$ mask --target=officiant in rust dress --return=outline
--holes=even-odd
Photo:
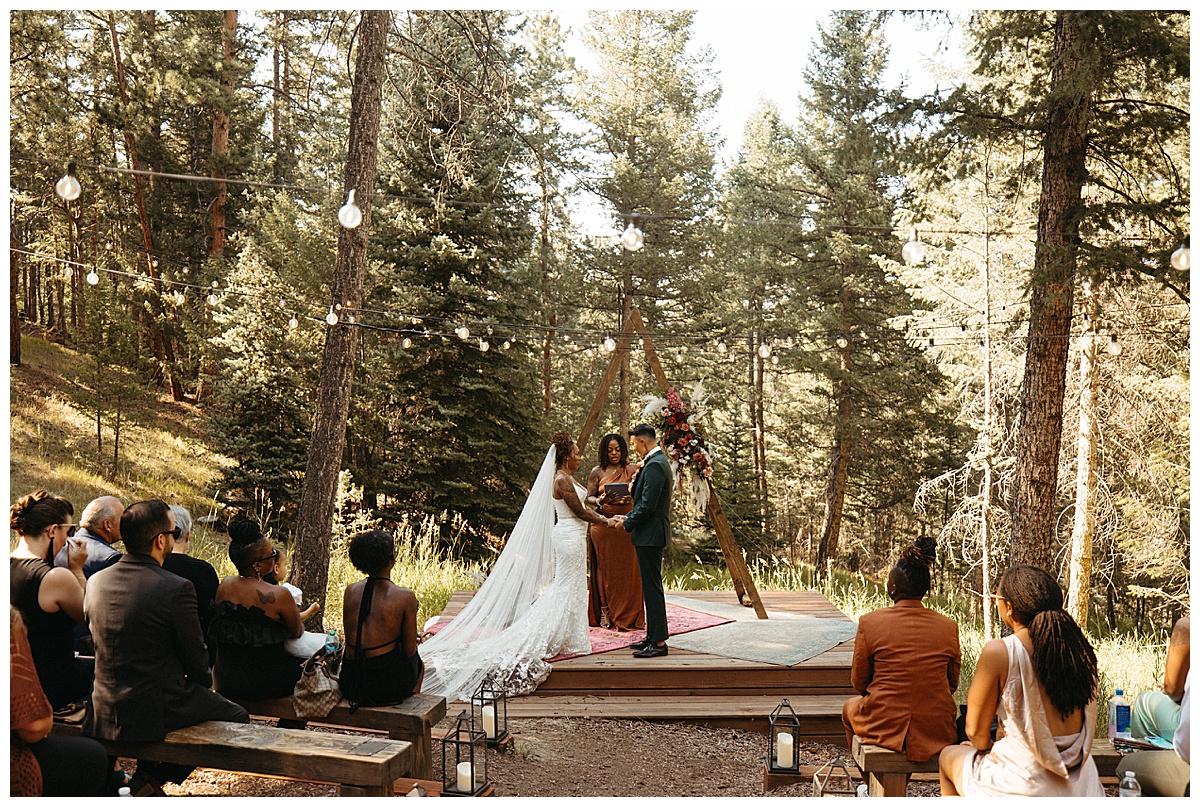
[[[645,619],[640,575],[635,552],[626,531],[592,523],[589,534],[589,555],[590,567],[588,620],[590,625],[624,631],[644,629]],[[591,470],[588,481],[587,501],[605,516],[625,515],[631,511],[633,504],[629,491],[638,466],[629,462],[628,445],[623,437],[612,432],[599,441],[599,464]]]

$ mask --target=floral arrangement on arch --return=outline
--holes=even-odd
[[[647,404],[641,415],[644,421],[656,427],[663,437],[663,444],[681,492],[685,490],[685,477],[690,479],[691,500],[695,503],[700,512],[704,511],[708,503],[709,485],[707,481],[713,474],[713,463],[708,444],[702,433],[704,411],[704,391],[700,380],[694,389],[689,402],[685,403],[672,386],[664,398],[645,396]]]

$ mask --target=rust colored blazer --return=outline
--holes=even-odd
[[[956,742],[955,722],[958,712],[953,696],[958,684],[961,661],[957,623],[915,601],[905,600],[900,604],[870,612],[860,617],[855,642],[851,674],[851,685],[864,696],[847,703],[844,716],[855,733],[865,742],[898,751],[904,750],[909,761],[926,761],[946,746]]]

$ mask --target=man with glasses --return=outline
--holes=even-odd
[[[119,526],[125,508],[118,498],[106,495],[96,498],[85,507],[79,519],[79,527],[76,538],[84,544],[88,551],[88,558],[83,567],[84,578],[90,578],[93,574],[118,562],[123,554],[111,546],[122,539]],[[55,557],[54,566],[67,568],[67,548],[65,547]]]
[[[83,724],[84,735],[127,742],[157,742],[170,731],[210,720],[250,722],[246,710],[212,691],[207,649],[201,632],[195,590],[190,582],[161,568],[178,534],[172,511],[159,499],[132,504],[121,517],[120,528],[128,552],[113,566],[98,573],[88,583],[84,598],[84,615],[95,641],[96,659],[92,706]],[[139,764],[134,795],[144,789],[153,793],[161,781],[183,782],[192,769],[186,766],[148,763]]]

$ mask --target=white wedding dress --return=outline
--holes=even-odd
[[[508,695],[528,694],[548,678],[552,668],[544,660],[562,654],[585,654],[591,651],[587,625],[586,523],[574,515],[563,501],[553,498],[555,449],[549,451],[510,538],[483,585],[452,622],[419,647],[426,670],[421,692],[467,702],[485,680]],[[587,493],[575,484],[581,503]]]

